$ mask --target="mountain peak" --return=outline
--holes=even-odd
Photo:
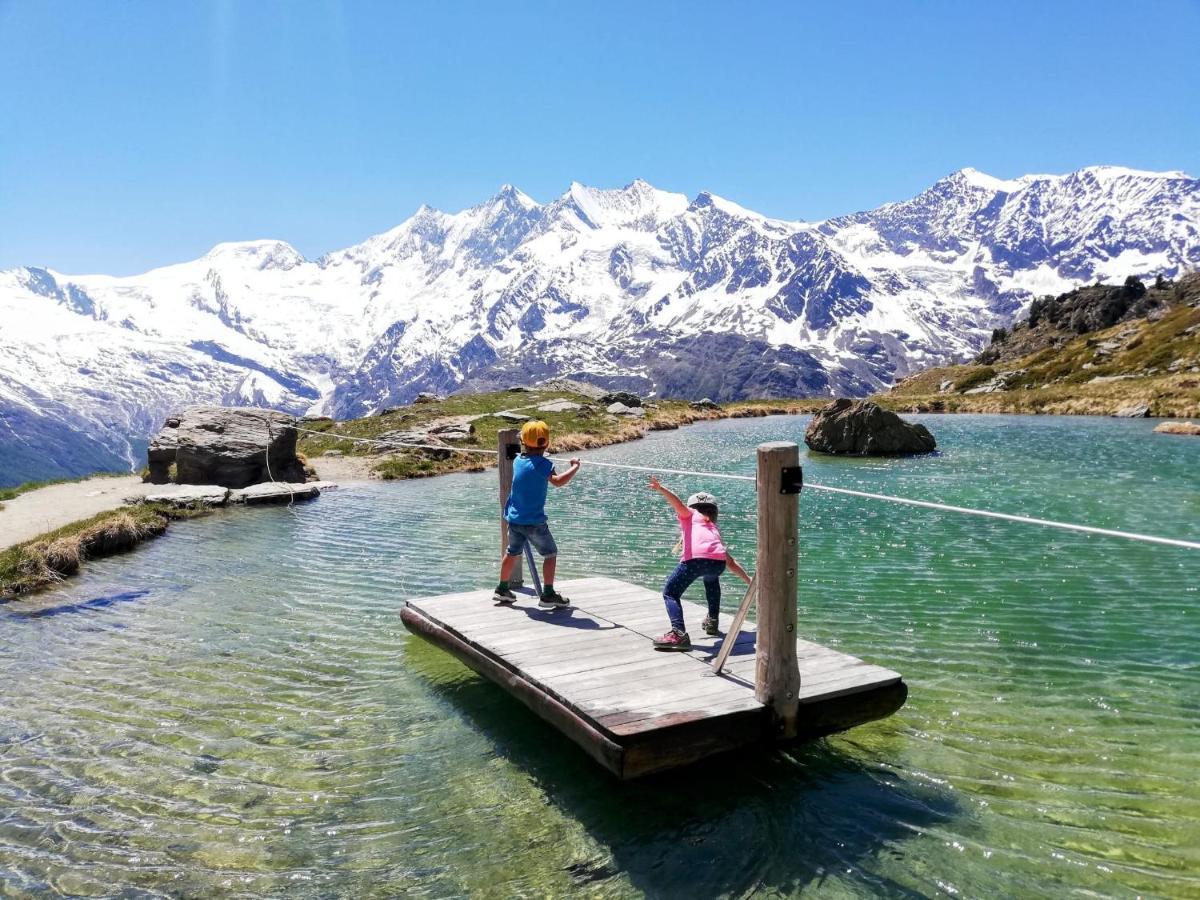
[[[590,187],[574,180],[556,205],[570,209],[587,225],[595,229],[607,227],[627,227],[650,231],[687,209],[688,201],[685,195],[657,189],[639,177],[620,189],[603,189]]]
[[[279,240],[263,239],[247,241],[218,243],[202,258],[208,262],[224,261],[247,265],[260,270],[273,269],[289,269],[307,261],[296,249],[286,242]]]
[[[515,206],[527,209],[531,209],[540,206],[536,201],[510,183],[504,183],[491,199],[490,203],[501,203],[508,206]]]
[[[966,185],[968,186],[998,193],[1010,193],[1022,187],[1022,181],[1001,179],[983,172],[972,167],[965,167],[954,172],[941,181]]]

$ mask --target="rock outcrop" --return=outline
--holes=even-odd
[[[1119,408],[1113,415],[1113,417],[1126,418],[1146,418],[1150,416],[1151,406],[1146,403],[1138,403]]]
[[[1180,435],[1196,436],[1200,437],[1200,423],[1190,422],[1181,422],[1173,421],[1159,424],[1154,430],[1157,433]]]
[[[805,442],[811,450],[838,455],[873,456],[921,454],[933,451],[936,447],[935,439],[925,426],[906,422],[894,413],[884,409],[869,401],[843,399],[837,400],[815,413],[806,431]]]
[[[297,433],[293,416],[267,409],[197,406],[168,419],[148,448],[149,480],[157,485],[170,482],[169,468],[174,464],[176,483],[241,488],[271,480],[303,483],[306,479],[304,467],[296,454]]]

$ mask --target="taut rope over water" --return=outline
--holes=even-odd
[[[831,486],[805,481],[805,487],[812,490],[943,511],[1091,534],[1200,551],[1200,542],[1145,534],[980,509]],[[588,459],[587,465],[627,471],[754,482],[755,476],[612,463]],[[412,443],[334,435],[324,432],[296,427],[299,432],[358,443],[379,444],[399,449],[428,449],[496,456],[498,451],[493,450],[418,443]],[[554,461],[566,461],[561,457],[547,457]]]

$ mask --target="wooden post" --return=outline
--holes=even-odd
[[[504,510],[510,495],[513,476],[513,460],[508,457],[508,447],[513,446],[520,447],[518,429],[503,429],[498,432],[497,448],[498,452],[500,525],[500,536],[501,554],[505,554],[508,544],[508,524],[504,517]],[[510,584],[514,587],[523,586],[523,565],[519,556],[510,578]]]
[[[756,582],[757,587],[756,698],[773,711],[778,738],[795,737],[800,678],[796,653],[798,494],[782,492],[784,467],[797,467],[799,463],[798,445],[790,442],[773,442],[760,445],[757,451],[757,496],[758,500]]]

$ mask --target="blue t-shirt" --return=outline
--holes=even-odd
[[[505,508],[505,518],[509,523],[523,525],[538,525],[546,522],[545,505],[550,476],[554,471],[553,463],[544,456],[533,456],[522,454],[515,459],[513,467],[513,478],[510,496]]]

